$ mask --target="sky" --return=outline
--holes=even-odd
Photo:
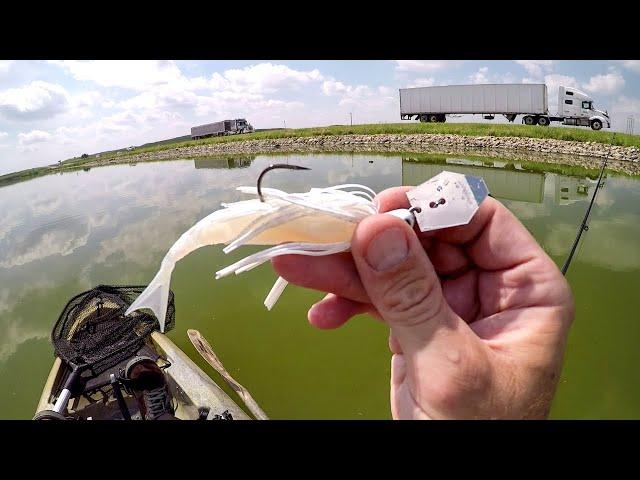
[[[635,133],[640,133],[640,61],[475,60],[471,61],[416,60],[360,61],[337,60],[274,61],[22,61],[0,60],[0,174],[53,163],[70,158],[189,134],[192,126],[230,118],[245,118],[256,128],[290,128],[349,124],[352,113],[353,124],[400,122],[398,89],[417,86],[493,83],[547,83],[551,113],[556,112],[558,85],[573,86],[593,96],[596,108],[610,112],[613,130],[626,132],[628,117],[634,116]],[[450,121],[487,121],[478,116],[464,116]]]

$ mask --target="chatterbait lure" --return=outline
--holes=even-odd
[[[243,245],[271,245],[272,247],[248,256],[233,264],[216,272],[216,279],[248,271],[277,256],[294,254],[313,256],[329,255],[350,250],[351,238],[357,224],[365,218],[378,213],[378,207],[374,200],[376,192],[363,185],[347,184],[324,188],[313,188],[305,193],[288,193],[274,188],[262,188],[261,182],[266,171],[281,168],[301,170],[307,168],[277,163],[270,166],[261,173],[256,187],[237,187],[240,192],[257,195],[258,199],[222,204],[223,208],[212,213],[195,224],[174,243],[163,259],[159,270],[147,287],[125,312],[126,316],[137,310],[147,308],[153,311],[160,323],[161,332],[164,328],[171,275],[177,262],[195,250],[207,245],[226,244],[223,251],[228,253]],[[488,192],[482,178],[448,172],[442,173],[407,193],[412,209],[400,209],[387,213],[400,217],[413,226],[415,219],[422,231],[467,223]],[[279,277],[263,303],[270,311],[288,283]]]

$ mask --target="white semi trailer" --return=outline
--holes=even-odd
[[[486,120],[493,120],[496,115],[504,115],[511,123],[521,114],[523,124],[547,126],[552,122],[561,122],[565,125],[582,126],[589,126],[594,130],[599,130],[605,126],[610,129],[610,119],[608,113],[594,108],[594,101],[589,95],[574,88],[560,86],[558,94],[558,114],[549,114],[547,88],[546,84],[479,84],[424,87],[399,89],[401,120],[417,119],[423,122],[445,122],[448,114],[481,114]]]

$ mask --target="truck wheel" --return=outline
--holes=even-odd
[[[428,119],[426,115],[420,115],[419,118],[420,122],[424,123],[429,121],[428,120]]]
[[[524,117],[523,122],[527,125],[533,125],[537,122],[535,122],[535,118],[532,116],[527,115],[527,116]]]
[[[428,121],[432,123],[435,123],[439,121],[439,116],[435,114],[430,114],[428,117]]]
[[[539,117],[537,123],[542,126],[549,126],[549,122],[550,124],[548,117]]]
[[[601,129],[602,127],[602,123],[600,120],[596,119],[594,119],[591,123],[591,128],[596,131]]]
[[[446,118],[445,114],[441,114],[440,116],[439,114],[439,121],[440,123],[444,123],[446,122]]]

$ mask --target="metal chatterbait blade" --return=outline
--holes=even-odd
[[[406,193],[411,209],[397,209],[387,213],[402,219],[413,227],[416,221],[421,232],[425,232],[450,227],[464,225],[470,222],[483,200],[489,195],[489,191],[482,177],[444,171]]]

